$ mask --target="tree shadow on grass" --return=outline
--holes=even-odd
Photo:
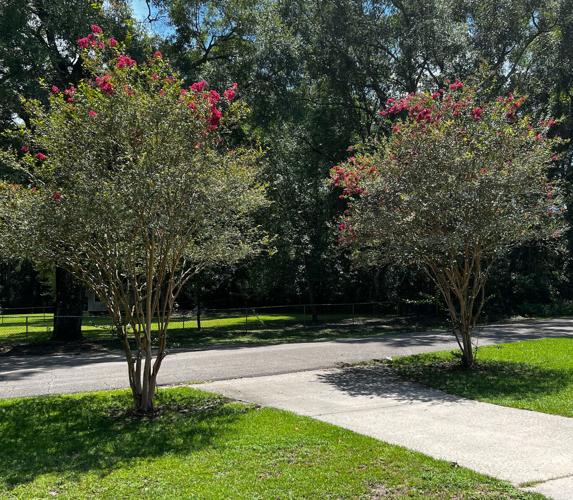
[[[223,344],[236,342],[245,345],[253,344],[262,345],[290,342],[304,342],[320,340],[330,340],[342,338],[352,338],[358,336],[380,335],[390,330],[394,330],[398,328],[384,325],[366,325],[359,328],[351,324],[333,325],[320,324],[312,325],[273,324],[272,326],[260,326],[246,330],[235,327],[220,327],[204,329],[200,331],[192,331],[180,329],[170,329],[168,335],[168,340],[171,347],[183,347],[208,346],[219,343]]]
[[[330,384],[352,396],[390,397],[395,400],[409,402],[443,403],[460,401],[460,397],[482,400],[514,399],[525,400],[537,399],[562,391],[565,385],[573,381],[573,371],[546,369],[518,362],[480,361],[474,371],[463,370],[457,361],[446,360],[437,356],[425,355],[415,362],[380,362],[371,366],[350,367],[320,375],[321,382]]]
[[[131,405],[131,395],[124,391],[107,395],[86,395],[79,397],[40,397],[6,401],[0,408],[0,479],[8,489],[28,482],[45,473],[55,473],[68,477],[91,471],[104,475],[135,460],[156,457],[169,453],[191,454],[208,446],[231,431],[234,422],[241,414],[251,410],[250,406],[233,404],[218,396],[202,395],[182,388],[158,393],[157,404],[164,409],[155,419],[142,419],[129,417],[127,411]]]
[[[531,399],[536,399],[560,392],[569,384],[573,383],[573,370],[555,369],[544,368],[527,363],[512,361],[478,360],[474,369],[470,370],[465,370],[461,368],[458,360],[447,359],[433,355],[426,355],[416,359],[415,357],[393,363],[393,368],[398,375],[411,380],[458,395],[474,399],[494,400],[507,398],[524,400]]]

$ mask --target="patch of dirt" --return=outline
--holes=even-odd
[[[382,483],[377,483],[373,485],[372,484],[369,496],[367,498],[370,500],[376,500],[392,498],[393,499],[402,498],[406,496],[410,496],[409,493],[412,493],[411,489],[405,486],[394,488],[388,487]]]

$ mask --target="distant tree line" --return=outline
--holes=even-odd
[[[89,0],[5,0],[0,7],[0,128],[8,130],[29,119],[17,96],[21,95],[48,100],[39,79],[63,86],[79,82],[84,72],[76,40],[95,22],[127,47],[133,57],[157,47],[189,83],[205,79],[212,88],[226,88],[235,81],[252,111],[245,128],[262,142],[267,156],[265,172],[271,204],[258,221],[273,238],[271,252],[254,256],[237,268],[213,267],[190,283],[180,299],[180,307],[193,307],[198,300],[213,307],[304,302],[432,300],[436,292],[430,280],[416,269],[393,264],[361,269],[352,265],[347,249],[338,245],[334,221],[345,208],[345,201],[325,183],[331,168],[352,156],[348,146],[391,134],[391,124],[377,114],[390,98],[418,91],[439,89],[446,80],[473,80],[499,94],[517,93],[529,97],[523,107],[538,120],[560,118],[551,133],[565,139],[552,175],[564,181],[567,199],[571,196],[571,172],[573,124],[573,0],[413,0],[379,1],[337,0],[149,0],[149,18],[137,23],[127,0],[104,2]],[[498,262],[487,291],[487,312],[503,314],[519,311],[523,304],[561,303],[573,298],[573,274],[570,266],[573,238],[570,232],[560,245],[528,244],[520,246]],[[54,269],[36,269],[28,263],[6,263],[0,269],[0,305],[5,307],[65,302],[69,286],[58,287]],[[14,175],[0,165],[6,177]]]

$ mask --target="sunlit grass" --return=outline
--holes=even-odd
[[[297,313],[243,314],[201,317],[201,329],[197,329],[197,321],[195,317],[174,317],[169,325],[168,336],[168,344],[170,348],[199,346],[230,343],[247,344],[262,344],[324,340],[356,336],[365,337],[405,329],[412,331],[423,328],[428,329],[430,325],[427,321],[419,324],[415,318],[404,318],[390,315],[370,316],[366,315],[354,317],[350,314],[336,313],[320,314],[317,322],[309,314]],[[0,315],[0,345],[30,344],[48,341],[51,337],[53,314]],[[119,347],[120,345],[109,318],[105,316],[85,316],[82,321],[82,330],[85,340],[111,347]]]
[[[274,409],[261,409],[227,401],[217,396],[186,388],[160,390],[157,403],[164,409],[155,419],[138,420],[125,413],[130,406],[130,396],[126,391],[103,392],[80,395],[3,400],[0,404],[0,497],[7,498],[370,498],[390,497],[435,498],[542,498],[518,491],[508,483],[492,479],[444,461],[438,461],[418,453],[377,441],[328,424]]]
[[[531,340],[501,345],[482,347],[478,349],[476,369],[470,371],[460,370],[458,360],[455,355],[449,352],[426,354],[398,358],[390,364],[402,375],[411,379],[456,395],[501,405],[573,417],[573,338],[550,338],[552,339]]]

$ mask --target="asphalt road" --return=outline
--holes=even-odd
[[[161,385],[275,375],[334,367],[341,363],[351,363],[401,355],[455,348],[456,344],[451,334],[435,332],[403,332],[362,339],[342,339],[334,341],[261,346],[230,346],[174,351],[164,360],[158,379]],[[127,372],[123,356],[120,352],[70,355],[30,356],[0,356],[0,397],[13,397],[77,392],[128,387]],[[480,329],[477,336],[481,345],[537,338],[573,336],[573,319],[551,319],[544,320],[491,325]]]

